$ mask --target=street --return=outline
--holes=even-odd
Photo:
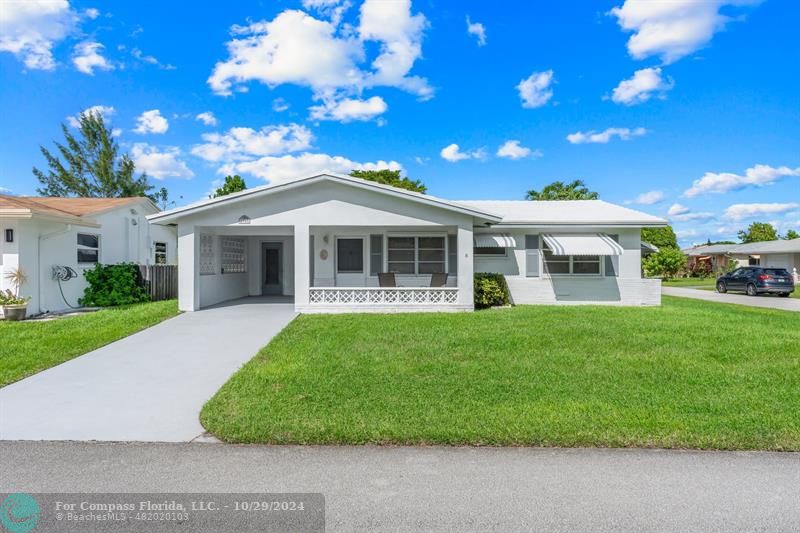
[[[1,442],[2,465],[0,487],[3,492],[317,492],[325,494],[327,531],[524,531],[657,531],[797,531],[800,527],[800,453],[674,451],[621,449],[546,449],[540,448],[247,446],[195,443],[191,444],[31,442]]]

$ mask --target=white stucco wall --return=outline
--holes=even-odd
[[[65,298],[70,305],[77,306],[86,286],[83,273],[95,265],[77,263],[77,234],[82,233],[99,235],[99,262],[106,264],[129,262],[140,264],[152,264],[154,260],[154,241],[167,242],[167,264],[175,264],[177,260],[177,242],[175,228],[168,226],[151,226],[144,216],[155,211],[144,204],[126,206],[94,216],[90,220],[99,224],[99,228],[79,226],[33,219],[0,220],[0,229],[13,227],[15,231],[15,244],[3,243],[3,260],[1,269],[5,272],[19,266],[28,275],[29,281],[21,290],[22,295],[32,297],[27,311],[30,315],[48,311],[58,311],[68,308],[61,295],[57,281],[52,279],[52,267],[56,265],[69,266],[79,274],[77,278],[61,283]],[[0,275],[0,288],[5,289],[9,284]],[[131,213],[132,208],[138,212]]]
[[[588,229],[549,229],[532,229],[502,230],[515,238],[516,248],[508,249],[505,257],[475,256],[475,272],[493,272],[505,274],[513,303],[518,304],[610,304],[633,305],[660,305],[660,280],[641,279],[640,229],[636,228],[602,228],[602,232],[618,236],[624,252],[616,261],[619,276],[548,276],[544,271],[540,254],[539,277],[526,277],[525,236],[544,233],[587,233]],[[604,260],[601,264],[604,273]]]

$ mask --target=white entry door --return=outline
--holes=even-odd
[[[365,254],[364,237],[336,237],[336,244],[335,252],[336,284],[337,287],[362,287],[366,285],[365,268]]]

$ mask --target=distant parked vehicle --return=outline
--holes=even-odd
[[[752,267],[741,267],[717,279],[716,286],[717,292],[724,293],[728,291],[743,291],[750,296],[756,296],[760,294],[769,293],[777,294],[782,297],[788,297],[795,289],[792,275],[784,268]]]

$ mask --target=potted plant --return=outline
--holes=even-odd
[[[27,282],[27,276],[18,268],[6,273],[5,277],[15,288],[14,292],[7,288],[5,292],[0,291],[0,305],[2,305],[4,316],[6,320],[24,320],[26,316],[28,303],[31,297],[20,297],[19,293],[21,286]]]

